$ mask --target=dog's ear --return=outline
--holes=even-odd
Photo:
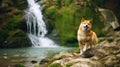
[[[90,21],[91,24],[93,21],[93,19],[88,20]]]
[[[83,22],[85,20],[82,16],[81,22]]]

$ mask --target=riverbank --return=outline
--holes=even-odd
[[[0,63],[1,67],[9,67],[7,66],[12,67],[24,67],[22,66],[26,67],[30,67],[39,66],[42,59],[47,58],[45,57],[50,57],[62,51],[62,52],[65,51],[70,51],[76,49],[74,48],[62,47],[58,46],[60,47],[53,47],[49,48],[45,47],[34,47],[20,48],[16,48],[12,49],[14,48],[8,49],[0,49]]]
[[[1,65],[4,65],[12,67],[76,67],[77,65],[83,67],[85,67],[85,66],[81,66],[83,65],[87,65],[86,66],[87,67],[116,67],[114,66],[119,67],[120,65],[120,58],[119,60],[120,56],[120,37],[119,33],[115,32],[111,36],[109,32],[109,35],[105,37],[101,37],[99,38],[100,42],[98,44],[95,48],[88,49],[88,50],[84,52],[82,56],[79,55],[79,51],[76,47],[75,49],[67,47],[65,49],[61,47],[51,48],[37,48],[33,47],[29,48],[22,48],[22,50],[21,48],[9,49],[5,50],[7,49],[0,49],[0,58],[1,56],[0,60],[1,60],[0,64],[2,67],[6,67]],[[70,50],[70,51],[67,50],[71,49]],[[19,49],[20,49],[21,49],[20,51]]]
[[[120,58],[119,60],[120,56],[120,37],[119,37],[120,35],[117,35],[116,31],[115,34],[112,35],[108,37],[101,37],[98,39],[102,42],[98,42],[100,43],[94,48],[89,49],[84,52],[83,55],[79,55],[78,49],[76,53],[76,49],[74,52],[60,52],[60,53],[56,55],[51,58],[47,58],[42,60],[41,62],[43,63],[39,65],[47,65],[45,64],[49,65],[46,67],[120,67]]]
[[[84,54],[80,56],[78,53],[59,53],[59,54],[54,56],[53,59],[54,57],[54,61],[49,64],[49,67],[79,67],[77,66],[82,67],[120,67],[120,58],[119,60],[120,56],[120,41],[118,42],[114,42],[110,43],[106,41],[103,42],[99,44],[99,45],[94,48],[88,49],[88,50],[84,52]]]

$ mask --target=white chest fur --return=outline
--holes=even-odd
[[[80,32],[82,33],[80,35],[79,33],[77,37],[78,41],[86,41],[90,40],[91,37],[86,35],[84,32]]]
[[[90,40],[90,36],[84,36],[86,35],[82,36],[79,35],[77,38],[78,38],[78,41],[85,41]]]

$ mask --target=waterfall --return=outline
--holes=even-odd
[[[25,10],[25,17],[27,26],[27,30],[28,36],[32,43],[34,47],[55,47],[56,45],[52,40],[44,36],[47,34],[47,31],[45,23],[43,20],[43,16],[41,10],[41,6],[36,2],[34,1],[36,0],[27,0],[28,4],[28,8],[29,9]]]

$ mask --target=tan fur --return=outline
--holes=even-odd
[[[81,23],[78,30],[77,35],[78,42],[80,50],[80,54],[84,53],[82,52],[84,51],[88,48],[90,47],[90,48],[94,46],[96,43],[97,45],[98,39],[95,32],[92,31],[92,20],[85,20],[83,19],[82,18]]]

